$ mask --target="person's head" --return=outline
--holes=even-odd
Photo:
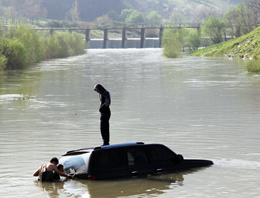
[[[64,168],[62,164],[58,164],[57,169],[62,172],[64,172],[64,169],[62,168]]]
[[[51,163],[58,165],[59,164],[59,160],[55,157],[54,157],[50,160],[50,164]]]
[[[95,91],[99,93],[103,93],[105,90],[105,88],[100,84],[96,84],[94,87],[94,91]]]

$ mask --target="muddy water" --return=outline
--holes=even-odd
[[[210,58],[192,57],[185,55],[177,59],[167,59],[161,55],[161,49],[94,49],[81,56],[44,62],[30,69],[23,71],[0,74],[0,197],[7,197],[174,197],[259,197],[260,151],[259,147],[260,139],[259,127],[260,119],[260,76],[248,74],[243,62],[233,61],[220,58]],[[214,161],[214,166],[204,169],[183,172],[149,178],[137,178],[106,181],[82,181],[74,180],[55,183],[38,183],[37,178],[31,177],[34,170],[54,156],[58,157],[69,150],[93,146],[98,146],[102,144],[99,128],[99,97],[92,89],[96,83],[101,83],[110,91],[112,98],[111,110],[112,114],[110,122],[111,130],[111,143],[117,143],[141,141],[148,143],[162,143],[187,158],[195,158],[210,159]]]

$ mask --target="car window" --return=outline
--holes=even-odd
[[[89,153],[86,153],[86,154],[74,156],[64,156],[61,158],[59,160],[60,163],[63,164],[65,173],[70,174],[80,173],[84,173],[87,172],[88,167]]]
[[[171,162],[176,156],[176,154],[168,148],[162,145],[152,145],[148,147],[150,151],[152,158],[153,162],[156,164],[166,164]]]
[[[129,147],[131,148],[127,148],[127,152],[128,164],[130,166],[136,166],[149,164],[149,159],[148,161],[147,153],[144,147]]]
[[[126,166],[126,157],[124,154],[124,153],[123,149],[104,149],[106,150],[101,150],[95,154],[95,166],[96,170],[108,169],[119,168]]]

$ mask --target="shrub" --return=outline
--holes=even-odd
[[[77,33],[73,33],[71,36],[72,40],[70,41],[72,41],[70,45],[73,50],[73,54],[72,55],[82,54],[85,53],[85,49],[86,45],[84,39],[82,38],[85,38],[81,35]]]
[[[58,40],[54,36],[50,36],[46,38],[44,42],[45,44],[45,50],[46,48],[45,55],[45,59],[58,58],[58,52],[60,51],[61,47],[59,44]]]
[[[53,35],[46,38],[45,37],[43,44],[45,49],[45,57],[46,59],[55,58],[62,58],[79,54],[83,54],[85,51],[85,42],[80,34],[74,33],[73,34],[66,32],[58,32]]]
[[[30,29],[27,25],[21,25],[18,27],[13,27],[6,31],[0,39],[0,70],[7,69],[21,69],[39,62],[45,59],[57,58],[61,58],[85,53],[85,46],[84,35],[79,34],[75,33],[72,34],[67,32],[59,32],[52,35],[47,34],[42,32],[40,33],[36,32],[34,29]]]
[[[2,55],[1,58],[4,63],[6,63],[5,69],[7,70],[16,69],[24,69],[27,64],[27,55],[26,50],[23,44],[17,40],[12,40],[5,38],[0,38],[0,54]],[[6,57],[6,61],[5,59]]]
[[[171,28],[164,30],[163,37],[163,53],[166,57],[171,58],[175,58],[179,56],[179,53],[182,47],[182,45],[177,36],[172,30],[173,29],[169,29]]]
[[[20,25],[20,26],[13,28],[12,27],[9,31],[9,37],[13,39],[17,39],[25,46],[27,54],[28,60],[27,58],[28,62],[27,64],[30,65],[37,63],[41,61],[43,57],[43,51],[44,53],[43,47],[39,34],[34,30],[30,28],[26,25]]]
[[[6,56],[0,53],[0,71],[4,70],[6,67],[7,62],[7,58],[5,57]]]
[[[259,73],[260,71],[260,60],[258,59],[254,59],[247,62],[247,70],[250,72],[254,72]]]

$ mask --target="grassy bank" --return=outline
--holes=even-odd
[[[259,27],[254,30],[248,34],[231,40],[214,45],[201,49],[194,51],[190,53],[191,55],[200,56],[224,56],[232,58],[243,58],[247,60],[247,63],[248,71],[255,72],[260,72],[260,27]]]
[[[43,60],[55,58],[62,58],[80,54],[83,54],[85,51],[85,41],[83,40],[84,36],[76,33],[58,32],[53,35],[46,33],[37,32],[26,25],[19,25],[21,26],[9,28],[8,30],[0,30],[0,70],[8,70],[23,69],[29,66],[39,62]]]

